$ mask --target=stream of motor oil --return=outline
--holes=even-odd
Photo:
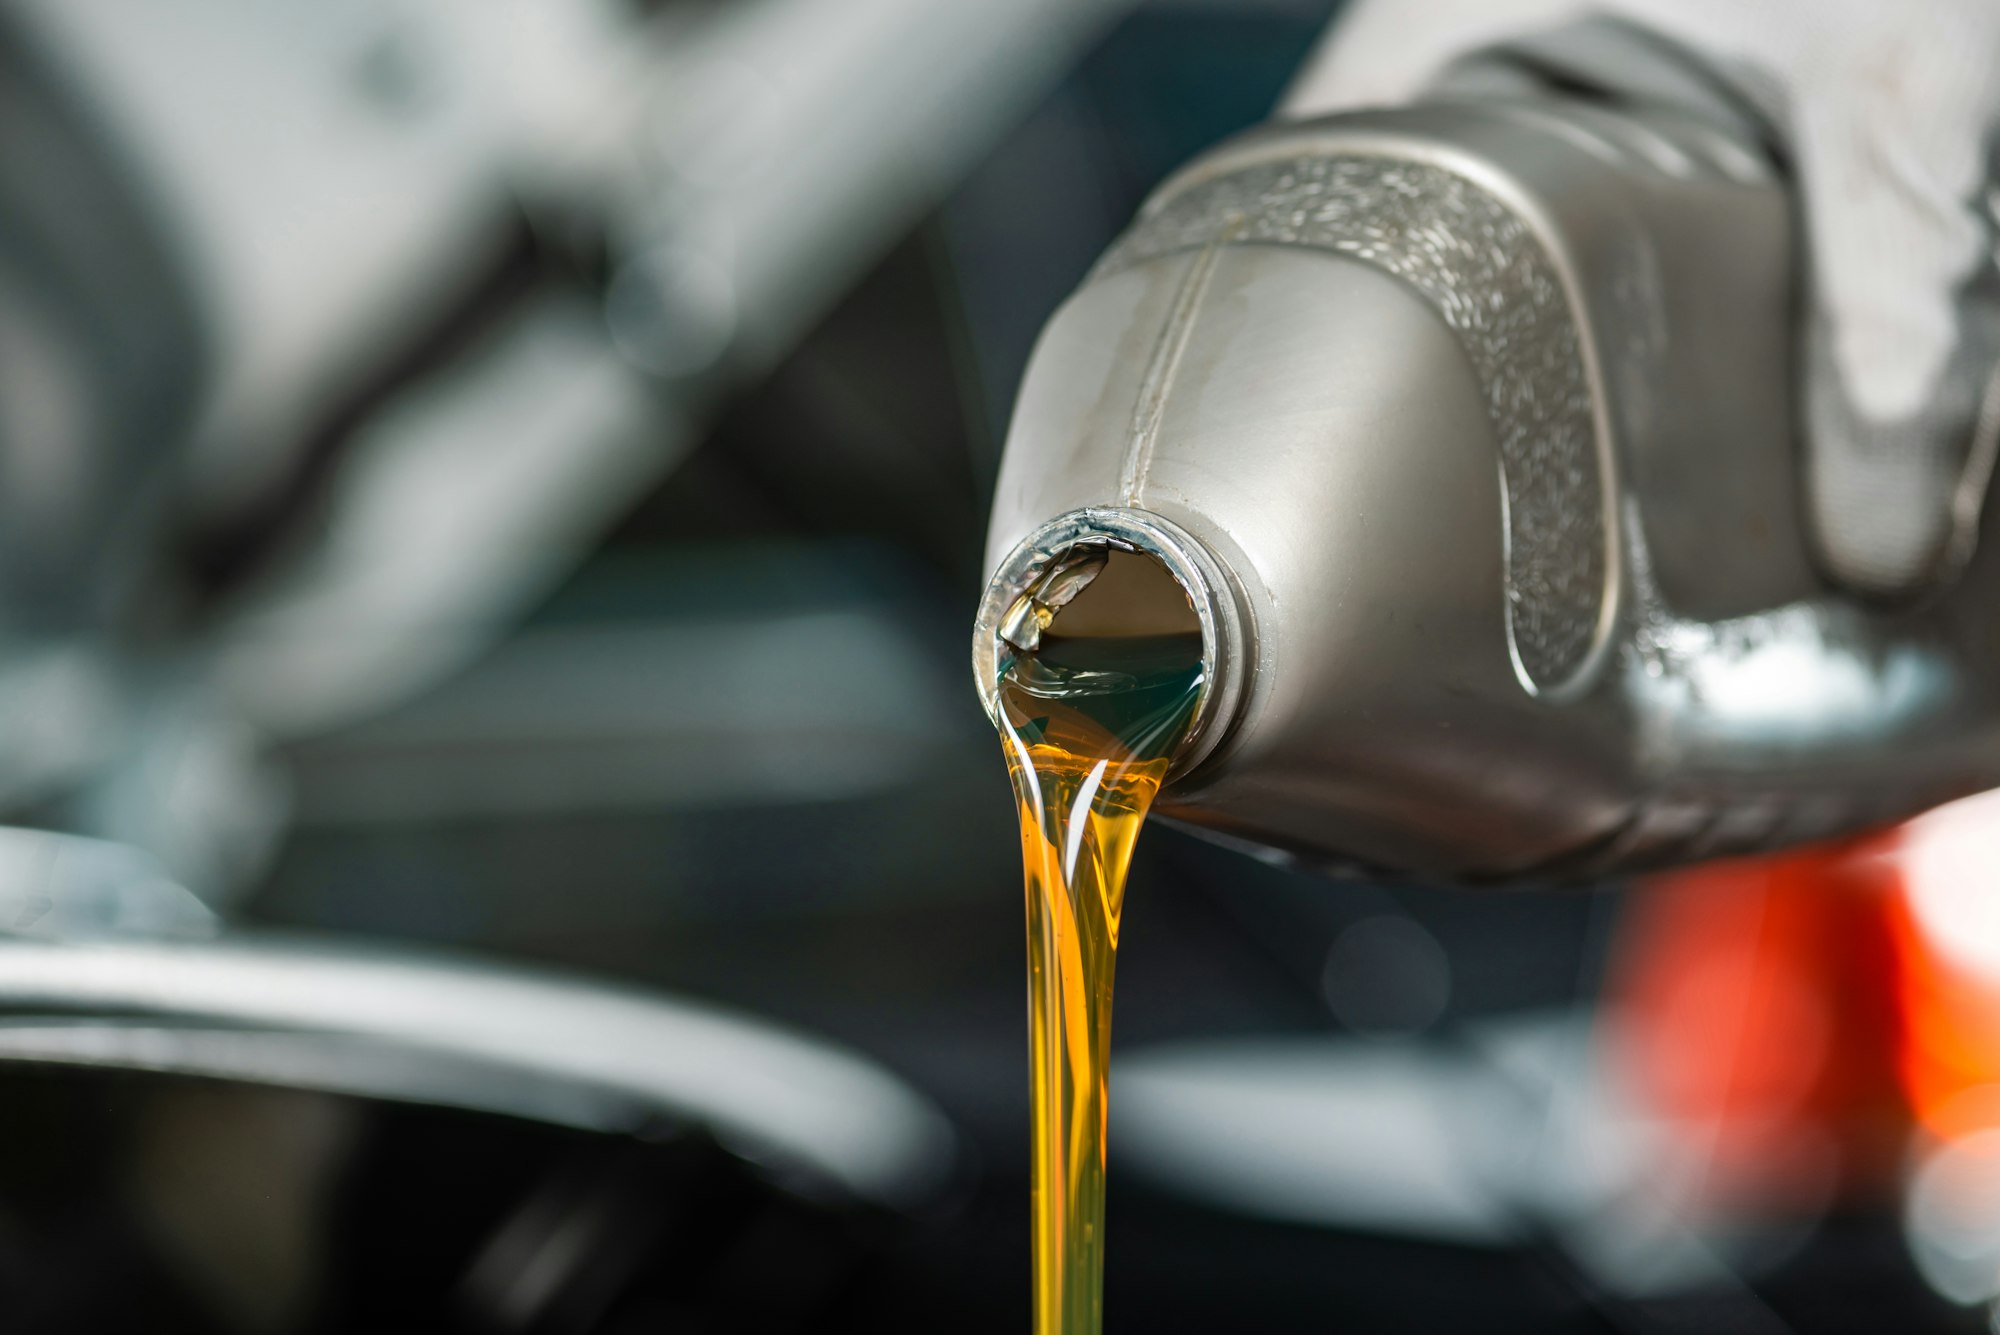
[[[1037,1335],[1096,1335],[1100,1332],[1105,1199],[1107,1078],[1113,978],[1126,878],[1137,835],[1198,705],[1202,683],[1200,634],[1192,629],[1160,634],[1042,635],[1034,651],[1003,649],[998,692],[1000,728],[1018,808],[1027,905],[1032,1091],[1034,1329]]]

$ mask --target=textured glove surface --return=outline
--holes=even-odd
[[[1810,294],[1801,341],[1802,405],[1807,431],[1804,492],[1822,564],[1830,576],[1863,593],[1894,595],[1918,590],[1952,571],[1969,546],[1990,476],[2000,417],[2000,272],[1996,272],[1995,131],[2000,119],[2000,4],[1980,0],[1596,0],[1357,0],[1293,90],[1285,112],[1299,116],[1411,100],[1456,60],[1482,48],[1523,40],[1597,13],[1625,18],[1700,56],[1720,82],[1763,115],[1792,162],[1802,194]]]

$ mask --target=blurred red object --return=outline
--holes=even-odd
[[[1815,847],[1767,858],[1713,864],[1652,878],[1638,887],[1623,922],[1608,988],[1605,1031],[1614,1072],[1646,1112],[1663,1120],[1684,1155],[1678,1190],[1708,1211],[1757,1214],[1819,1208],[1833,1189],[1851,1194],[1889,1187],[1898,1171],[1908,1118],[1897,1073],[1901,1041],[1899,889],[1893,834]]]
[[[1624,921],[1607,991],[1606,1032],[1617,1073],[1646,1111],[1665,1120],[1699,1166],[1688,1189],[1707,1206],[1767,1210],[1806,1205],[1824,1195],[1830,1163],[1833,1186],[1850,1195],[1890,1190],[1902,1176],[1913,1130],[1945,1143],[2000,1130],[2000,791],[1955,803],[1886,833],[1766,858],[1708,865],[1652,878],[1639,887]]]

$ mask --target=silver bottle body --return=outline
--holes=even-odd
[[[1846,599],[1816,575],[1801,524],[1793,400],[1794,222],[1784,183],[1770,165],[1716,124],[1669,113],[1639,116],[1524,101],[1442,103],[1276,127],[1224,146],[1169,180],[1045,331],[1022,387],[996,495],[975,660],[990,705],[996,618],[1054,550],[1094,536],[1160,554],[1202,610],[1213,664],[1199,732],[1164,795],[1163,813],[1223,837],[1308,860],[1454,879],[1583,875],[1772,846],[1855,829],[2000,780],[1994,685],[2000,662],[2000,582],[1986,546],[1928,606],[1887,612]]]

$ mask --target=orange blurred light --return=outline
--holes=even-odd
[[[1910,823],[1899,832],[1894,852],[1897,882],[1890,920],[1899,959],[1899,1000],[1902,1019],[1899,1070],[1915,1118],[1926,1130],[1943,1139],[1956,1140],[2000,1128],[2000,793],[1989,793],[1948,806]]]

